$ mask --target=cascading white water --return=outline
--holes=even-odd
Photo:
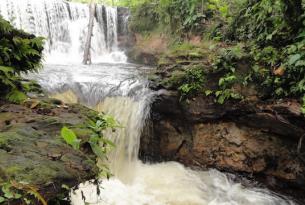
[[[49,95],[70,103],[81,103],[94,109],[113,115],[124,127],[119,129],[114,133],[110,131],[104,134],[116,143],[116,149],[109,155],[109,165],[114,176],[110,180],[102,179],[101,194],[97,195],[97,187],[87,182],[80,185],[78,190],[71,192],[71,200],[73,205],[83,205],[87,204],[94,205],[294,205],[293,202],[273,194],[267,190],[254,188],[247,188],[230,180],[229,176],[215,170],[205,171],[194,171],[174,162],[154,164],[144,164],[137,158],[139,148],[141,132],[146,120],[149,116],[149,107],[153,94],[148,87],[148,82],[145,76],[146,68],[141,67],[130,64],[94,64],[90,66],[78,65],[74,62],[81,62],[81,58],[88,20],[88,7],[82,4],[70,3],[59,0],[0,0],[0,13],[17,27],[33,33],[47,37],[45,53],[48,62],[40,72],[28,76],[29,78],[37,80]],[[93,48],[93,60],[114,61],[120,62],[126,59],[117,48],[118,28],[117,12],[116,8],[98,6],[94,31]],[[84,194],[86,200],[81,199]]]
[[[8,20],[16,27],[26,31],[46,38],[45,51],[45,59],[47,63],[65,64],[72,63],[78,63],[82,62],[84,46],[88,28],[89,18],[89,9],[88,5],[77,3],[71,3],[61,0],[0,0],[0,13],[4,18]],[[98,5],[96,11],[96,15],[92,40],[92,54],[93,62],[111,62],[116,61],[125,62],[126,58],[123,53],[118,51],[118,47],[117,38],[118,34],[117,21],[117,8]]]
[[[34,74],[30,77],[37,80],[52,96],[67,102],[74,103],[79,102],[100,111],[113,115],[124,127],[119,129],[114,133],[110,130],[104,134],[116,143],[116,149],[109,155],[109,165],[114,176],[109,180],[102,180],[100,196],[98,195],[96,186],[88,182],[80,185],[78,190],[71,192],[72,205],[83,205],[87,204],[94,205],[294,205],[293,202],[275,195],[267,190],[254,188],[247,188],[238,183],[234,183],[228,176],[215,170],[205,171],[194,171],[174,162],[155,164],[144,164],[137,158],[141,132],[146,119],[149,115],[149,105],[151,101],[152,93],[148,88],[147,80],[142,76],[146,69],[129,64],[100,64],[90,66],[90,70],[87,66],[72,67],[48,65],[38,74]],[[86,203],[81,199],[84,194]]]

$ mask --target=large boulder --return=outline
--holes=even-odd
[[[24,105],[6,104],[2,104],[0,108],[0,183],[9,182],[21,183],[35,188],[35,190],[47,200],[53,199],[60,196],[67,196],[67,187],[73,187],[85,181],[95,178],[99,172],[95,162],[95,157],[85,143],[81,145],[81,150],[75,150],[70,146],[61,138],[60,133],[62,126],[70,126],[84,142],[89,136],[91,131],[87,128],[88,122],[96,120],[97,113],[89,109],[79,105],[63,105],[59,100],[49,100],[45,101],[35,100],[31,100]]]

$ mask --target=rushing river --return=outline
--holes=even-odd
[[[39,73],[31,74],[29,78],[37,80],[46,92],[51,96],[62,100],[68,103],[80,103],[98,111],[113,115],[119,123],[125,126],[114,132],[109,131],[104,134],[117,144],[115,149],[109,155],[109,166],[114,176],[108,180],[101,178],[100,191],[99,195],[96,186],[88,182],[80,185],[77,190],[71,192],[71,205],[209,205],[292,205],[296,203],[277,195],[265,189],[246,187],[232,181],[229,176],[216,170],[202,171],[191,170],[176,162],[170,162],[154,164],[143,163],[138,159],[138,155],[141,133],[147,119],[149,119],[150,105],[153,100],[154,94],[148,87],[147,73],[151,69],[144,67],[126,63],[126,58],[123,53],[118,47],[118,19],[117,8],[98,6],[95,24],[92,53],[94,65],[86,66],[80,64],[88,19],[88,7],[82,4],[70,3],[59,0],[0,0],[0,14],[16,26],[34,34],[41,35],[47,37],[45,53],[46,62],[43,68]]]
[[[124,127],[114,132],[110,131],[104,134],[116,143],[116,147],[109,157],[109,165],[114,176],[109,180],[103,179],[100,186],[101,194],[97,195],[97,186],[88,182],[80,185],[78,190],[71,192],[72,205],[98,204],[103,205],[289,205],[294,203],[267,190],[256,188],[247,188],[238,183],[233,182],[228,175],[215,170],[205,171],[194,171],[174,162],[154,164],[144,164],[138,158],[138,154],[141,132],[146,120],[149,116],[149,106],[153,98],[153,92],[149,90],[145,74],[149,69],[144,67],[128,64],[104,64],[90,66],[74,65],[67,66],[48,64],[40,73],[30,76],[39,82],[50,95],[69,103],[81,103],[92,108],[114,116]]]

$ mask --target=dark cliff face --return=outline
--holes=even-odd
[[[257,102],[252,104],[239,102],[229,102],[224,105],[215,104],[213,100],[206,97],[198,97],[186,102],[180,102],[176,93],[160,90],[156,100],[152,106],[151,115],[151,120],[146,129],[141,140],[140,156],[143,160],[154,161],[163,161],[174,160],[183,163],[184,165],[201,169],[214,168],[225,171],[237,173],[247,177],[259,178],[272,189],[289,188],[285,191],[304,193],[305,174],[304,158],[297,151],[299,139],[304,134],[305,121],[299,105],[296,101],[270,102]]]

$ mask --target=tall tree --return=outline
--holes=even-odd
[[[91,2],[89,6],[90,7],[89,10],[90,14],[88,28],[88,32],[86,40],[84,53],[83,60],[83,64],[90,64],[92,63],[91,58],[91,50],[90,52],[91,46],[91,41],[93,33],[94,19],[95,14],[96,10],[96,5],[94,0],[91,0]]]

